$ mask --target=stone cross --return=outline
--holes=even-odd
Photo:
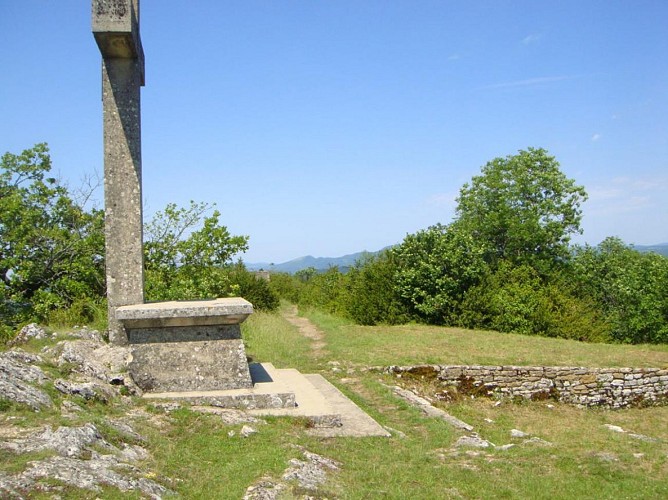
[[[109,334],[111,343],[127,344],[126,331],[116,318],[116,309],[121,306],[144,303],[142,190],[141,163],[140,87],[144,85],[144,57],[139,31],[139,0],[92,0],[92,30],[102,56],[102,87],[104,139],[105,240],[107,295],[109,311]]]

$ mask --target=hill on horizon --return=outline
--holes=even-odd
[[[260,270],[282,272],[293,274],[303,269],[314,268],[319,271],[325,271],[332,267],[338,267],[342,272],[353,266],[358,262],[364,259],[377,254],[385,249],[374,252],[364,251],[346,255],[339,257],[315,257],[310,255],[297,258],[280,264],[262,263],[245,263],[248,270],[255,271]]]
[[[664,256],[668,257],[668,243],[659,243],[661,244],[647,245],[634,245],[634,249],[635,249],[641,252],[654,252]]]
[[[332,267],[337,267],[344,272],[361,260],[377,254],[391,247],[389,246],[375,252],[363,251],[338,257],[315,257],[310,255],[297,258],[278,264],[274,264],[265,262],[255,263],[244,263],[247,269],[251,271],[268,271],[283,272],[293,274],[301,270],[312,267],[319,271],[325,271]],[[655,252],[668,258],[668,242],[650,245],[633,245],[633,248],[641,252]]]

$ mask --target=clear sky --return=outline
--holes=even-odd
[[[457,190],[489,160],[530,147],[544,147],[560,161],[563,171],[585,187],[591,199],[584,205],[583,234],[577,241],[596,244],[611,234],[636,245],[668,242],[668,0],[547,1],[307,0],[296,1],[244,0],[141,0],[141,33],[146,59],[146,85],[142,90],[143,178],[146,218],[169,202],[185,205],[191,200],[216,203],[231,233],[251,236],[246,262],[281,262],[305,255],[333,257],[399,243],[407,234],[452,219]],[[0,0],[0,151],[17,153],[39,142],[49,142],[55,171],[74,187],[85,174],[102,174],[102,115],[100,96],[100,55],[91,33],[89,0]]]

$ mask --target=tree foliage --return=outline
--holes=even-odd
[[[248,272],[241,264],[233,265],[233,259],[248,248],[248,236],[232,236],[227,227],[220,223],[220,212],[214,209],[213,205],[191,201],[189,207],[179,207],[171,202],[163,211],[158,211],[150,222],[145,225],[145,241],[144,246],[146,274],[146,295],[148,300],[186,300],[233,296],[243,296],[259,309],[274,310],[278,305],[278,298],[265,281]]]
[[[627,343],[668,343],[668,258],[654,253],[641,253],[626,245],[619,238],[609,237],[596,247],[585,246],[576,249],[573,261],[573,278],[576,282],[581,296],[593,298],[611,325],[611,336],[615,341]]]
[[[378,255],[369,257],[352,268],[348,271],[347,278],[349,283],[347,288],[346,315],[362,325],[389,324],[399,324],[408,321],[410,317],[408,309],[398,292],[396,287],[390,286],[393,282],[398,268],[398,259],[393,251],[385,251]]]
[[[104,291],[104,254],[103,211],[94,209],[88,210],[56,179],[48,175],[52,167],[47,144],[38,144],[18,155],[7,153],[3,155],[0,164],[0,312],[4,323],[12,325],[33,317],[43,321],[54,308],[70,306],[75,301],[87,298],[102,298]]]
[[[397,262],[397,269],[394,279],[394,286],[413,314],[423,320],[437,324],[451,324],[458,316],[460,303],[467,289],[477,283],[486,266],[483,259],[484,250],[472,236],[456,225],[444,226],[439,224],[406,237],[400,245],[392,250]]]
[[[191,201],[189,207],[179,207],[173,203],[168,204],[164,210],[156,212],[152,220],[145,225],[144,232],[145,265],[148,270],[169,271],[182,267],[192,268],[223,267],[231,263],[234,257],[248,249],[248,236],[232,236],[226,227],[220,224],[220,212],[214,209],[212,214],[208,216],[204,215],[215,207],[212,205]]]
[[[587,198],[584,188],[576,185],[574,180],[568,179],[559,167],[559,163],[543,149],[528,148],[505,158],[496,158],[482,167],[482,173],[461,188],[457,203],[456,215],[459,223],[468,230],[472,237],[486,247],[486,260],[494,267],[499,261],[506,260],[518,265],[525,264],[546,270],[557,260],[567,258],[569,253],[569,242],[572,234],[581,232],[580,224],[582,215],[581,205]]]
[[[460,190],[455,220],[448,225],[439,224],[406,236],[402,243],[383,256],[359,264],[346,275],[333,269],[321,276],[312,269],[302,271],[294,278],[292,296],[297,296],[300,302],[350,317],[362,324],[391,323],[408,319],[433,323],[590,341],[643,342],[668,342],[668,259],[656,254],[641,254],[614,238],[607,239],[597,247],[570,248],[570,237],[581,232],[582,203],[586,200],[585,190],[563,174],[557,161],[544,150],[530,148],[515,155],[492,160]],[[284,297],[289,289],[284,278],[282,285]]]
[[[244,236],[232,236],[226,227],[219,224],[220,213],[215,209],[210,217],[205,214],[213,208],[208,204],[191,201],[189,207],[179,207],[171,202],[164,210],[156,212],[152,220],[145,225],[144,233],[145,237],[144,247],[146,275],[145,280],[145,292],[147,300],[187,300],[229,296],[236,291],[225,268],[231,264],[235,255],[246,250],[248,238]]]
[[[609,326],[592,301],[585,297],[581,298],[576,295],[572,285],[560,273],[542,277],[533,267],[526,264],[515,266],[510,261],[502,261],[497,269],[488,271],[479,284],[468,290],[464,299],[459,323],[467,328],[486,329],[530,335],[538,335],[599,342],[609,340]]]
[[[105,311],[104,232],[104,211],[85,207],[93,188],[74,193],[50,174],[51,158],[46,144],[38,144],[20,154],[5,153],[0,160],[0,336],[7,336],[16,326],[29,321],[87,321],[97,319]],[[233,236],[220,221],[220,213],[206,204],[191,202],[189,207],[181,208],[171,203],[145,226],[146,241],[145,254],[147,295],[151,299],[185,299],[217,297],[243,293],[259,308],[275,308],[278,300],[266,283],[240,267],[232,267],[233,257],[248,248],[247,236]]]

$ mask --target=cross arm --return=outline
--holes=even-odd
[[[144,80],[144,57],[139,30],[139,0],[92,0],[92,31],[103,58],[137,59],[140,64],[142,76],[142,85]]]

